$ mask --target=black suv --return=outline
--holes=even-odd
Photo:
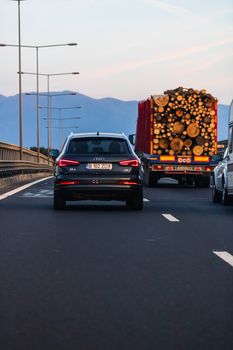
[[[126,201],[127,207],[138,210],[143,209],[142,169],[140,161],[133,149],[127,137],[123,134],[97,133],[89,133],[71,134],[65,143],[62,151],[55,163],[54,196],[54,209],[64,209],[66,201],[91,200],[115,200]]]

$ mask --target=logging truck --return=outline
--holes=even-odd
[[[144,181],[146,185],[150,187],[156,185],[159,179],[165,177],[173,178],[178,180],[179,184],[193,184],[197,187],[209,187],[212,173],[217,161],[217,99],[204,90],[201,91],[179,87],[177,89],[165,91],[163,95],[154,95],[145,100],[138,103],[138,115],[135,142],[135,151],[140,156],[144,169]]]

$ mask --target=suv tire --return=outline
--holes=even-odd
[[[126,205],[128,209],[138,210],[142,210],[143,208],[143,192],[141,191],[139,191],[129,199],[126,200]]]
[[[54,195],[54,200],[53,204],[54,210],[63,210],[65,207],[65,199],[60,195],[55,192]]]
[[[209,188],[210,186],[210,177],[198,176],[197,176],[194,181],[195,182],[195,186],[198,188]]]

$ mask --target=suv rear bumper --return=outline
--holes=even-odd
[[[95,185],[95,184],[87,186],[83,185],[61,185],[55,184],[54,191],[55,196],[60,196],[66,200],[70,201],[85,200],[126,200],[133,197],[138,194],[142,192],[142,184],[132,185]]]

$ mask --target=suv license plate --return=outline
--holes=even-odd
[[[110,163],[88,163],[87,165],[87,169],[96,170],[112,170],[112,164]]]
[[[194,169],[192,167],[188,166],[178,166],[177,165],[176,170],[181,171],[191,171]]]

